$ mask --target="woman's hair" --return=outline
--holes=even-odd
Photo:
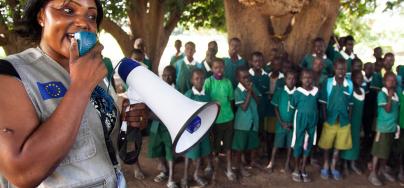
[[[50,1],[48,0],[27,0],[24,10],[24,14],[20,22],[16,23],[16,26],[15,31],[20,35],[23,37],[27,37],[30,38],[35,41],[39,41],[41,36],[42,31],[42,27],[39,24],[37,20],[37,16],[42,7],[43,7]],[[94,0],[96,5],[97,11],[97,17],[96,19],[97,27],[99,27],[101,22],[103,18],[103,11],[102,6],[100,0]],[[65,0],[65,3],[67,3],[71,0]]]

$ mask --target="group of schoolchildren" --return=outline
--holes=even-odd
[[[222,167],[219,162],[219,156],[225,156],[224,173],[230,181],[251,176],[251,167],[272,172],[276,166],[275,160],[278,150],[286,151],[286,159],[281,171],[285,173],[291,173],[291,179],[296,182],[311,182],[312,178],[306,169],[309,164],[320,166],[320,178],[327,179],[342,180],[343,174],[353,172],[359,174],[363,174],[357,160],[366,161],[370,174],[368,179],[371,184],[378,186],[383,185],[383,180],[396,181],[396,174],[400,183],[404,183],[404,93],[401,89],[404,67],[397,66],[397,75],[393,72],[394,54],[390,53],[383,54],[380,47],[374,49],[375,63],[363,63],[353,52],[354,40],[351,35],[336,41],[332,38],[328,48],[322,38],[317,38],[313,41],[312,52],[306,55],[298,65],[288,60],[287,53],[274,48],[266,59],[261,52],[254,52],[247,61],[239,55],[241,40],[235,37],[229,40],[229,57],[217,58],[218,46],[215,41],[209,42],[206,57],[202,62],[196,61],[193,56],[196,48],[193,42],[186,42],[184,54],[180,50],[182,45],[180,39],[175,42],[176,54],[171,58],[170,65],[164,68],[162,78],[166,83],[193,100],[205,102],[215,101],[220,105],[220,111],[215,123],[201,141],[184,154],[185,160],[184,175],[180,183],[181,187],[190,187],[188,173],[191,160],[195,165],[192,179],[200,186],[208,185],[205,177],[210,176],[215,180],[217,171]],[[153,120],[150,127],[148,143],[148,157],[158,159],[160,173],[154,178],[155,182],[167,181],[167,187],[178,187],[173,178],[175,159],[171,138],[165,126],[159,120]],[[140,179],[145,178],[138,164],[135,167],[135,177]],[[263,167],[259,162],[260,156],[267,156],[268,164]],[[136,60],[144,58],[140,50],[133,55]],[[294,160],[291,164],[291,155]],[[323,164],[319,165],[320,158]]]

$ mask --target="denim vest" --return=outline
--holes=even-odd
[[[38,187],[41,188],[88,187],[116,187],[116,175],[106,147],[102,125],[99,115],[91,102],[89,102],[85,111],[76,140],[69,152],[62,162],[58,166]],[[63,98],[50,98],[45,100],[43,96],[43,90],[40,89],[39,83],[44,83],[57,82],[68,89],[70,85],[70,78],[68,72],[56,62],[46,55],[38,48],[30,48],[20,53],[9,56],[5,59],[11,63],[21,77],[21,80],[41,122],[46,121],[53,113]],[[105,84],[101,83],[100,86],[105,88]]]

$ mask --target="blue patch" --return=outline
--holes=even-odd
[[[54,81],[54,82],[43,83],[37,82],[37,85],[41,95],[44,101],[45,100],[59,98],[61,98],[65,96],[67,90],[65,86],[60,82],[58,82]]]

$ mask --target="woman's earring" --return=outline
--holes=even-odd
[[[42,28],[43,26],[43,22],[39,22],[39,24]]]

